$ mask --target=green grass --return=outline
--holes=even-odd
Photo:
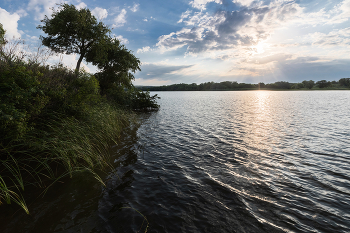
[[[43,195],[51,185],[62,177],[68,176],[72,177],[74,173],[79,172],[86,171],[90,173],[103,184],[102,179],[97,175],[96,171],[101,170],[105,170],[111,167],[109,160],[109,149],[111,145],[116,143],[122,129],[131,122],[136,122],[136,118],[134,114],[114,108],[107,104],[103,104],[92,108],[79,120],[73,117],[68,117],[56,116],[49,120],[37,125],[35,129],[19,141],[13,144],[12,148],[4,148],[0,149],[1,156],[0,163],[1,168],[0,172],[0,201],[5,202],[9,204],[13,202],[19,205],[29,214],[29,210],[23,197],[26,187],[33,186],[43,189]]]

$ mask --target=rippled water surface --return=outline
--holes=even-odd
[[[56,232],[145,232],[147,224],[142,215],[148,219],[148,232],[350,232],[350,91],[315,91],[289,92],[247,91],[243,92],[159,92],[161,109],[156,113],[141,114],[142,124],[139,128],[132,128],[126,131],[120,143],[113,148],[115,169],[106,179],[107,187],[102,189],[99,185],[75,179],[54,195],[50,194],[43,203],[37,206],[31,218],[13,218],[7,226],[7,232],[11,232],[22,221],[22,231],[40,232],[44,229]]]

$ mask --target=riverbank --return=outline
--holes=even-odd
[[[23,54],[19,43],[0,46],[0,172],[0,204],[18,204],[27,214],[31,212],[26,201],[27,190],[38,189],[43,196],[53,184],[64,177],[72,177],[75,173],[87,172],[104,184],[97,172],[111,167],[109,160],[109,149],[111,145],[115,144],[124,127],[137,123],[136,116],[132,111],[136,109],[146,110],[159,108],[156,102],[157,97],[136,89],[130,82],[127,87],[116,83],[118,79],[112,80],[107,87],[102,88],[100,84],[104,77],[100,74],[91,74],[84,71],[77,72],[66,67],[61,64],[50,66],[42,62],[43,54]]]
[[[315,83],[315,82],[311,80],[307,81],[306,80],[300,83],[291,83],[283,81],[272,83],[267,84],[261,83],[256,84],[240,83],[229,81],[222,82],[218,83],[210,82],[202,83],[198,85],[196,83],[188,84],[184,84],[184,83],[168,85],[160,86],[138,86],[137,88],[141,90],[156,91],[235,91],[258,90],[321,90],[350,90],[350,78],[343,78],[336,81],[330,81],[322,80]]]

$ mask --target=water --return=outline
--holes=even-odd
[[[159,92],[161,109],[157,112],[141,114],[142,126],[128,129],[119,144],[112,148],[115,170],[106,177],[107,187],[103,188],[89,178],[82,176],[57,186],[45,198],[33,206],[33,214],[29,217],[20,213],[7,219],[2,231],[7,232],[144,232],[147,227],[148,232],[350,232],[350,91],[311,91],[291,92],[247,91],[242,92]],[[148,219],[148,228],[143,215]]]

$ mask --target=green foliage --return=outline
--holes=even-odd
[[[66,107],[73,111],[76,115],[80,112],[84,112],[89,110],[90,106],[93,106],[100,103],[102,99],[101,98],[99,90],[99,83],[95,76],[85,72],[80,72],[78,78],[72,80],[68,85],[66,94],[65,103]]]
[[[29,210],[22,195],[28,186],[34,186],[40,188],[45,188],[44,193],[56,181],[64,176],[68,176],[72,177],[74,173],[86,171],[90,173],[103,184],[102,179],[96,174],[95,170],[102,170],[111,166],[109,158],[110,148],[111,142],[116,143],[122,129],[131,121],[136,118],[131,114],[114,108],[107,104],[103,104],[90,108],[83,121],[73,117],[66,117],[56,113],[50,119],[50,121],[43,121],[14,145],[10,148],[0,147],[0,155],[3,153],[2,157],[0,156],[0,167],[1,171],[0,178],[0,205],[3,200],[8,204],[14,202],[19,205],[29,214]],[[65,168],[63,172],[61,168],[57,172],[57,167]],[[12,156],[14,152],[18,155],[16,157]]]
[[[350,87],[350,78],[343,78],[339,80],[339,83],[341,86],[345,86]]]
[[[332,86],[331,82],[329,82],[325,80],[322,80],[315,83],[317,84],[319,88],[323,88]]]
[[[2,61],[0,65],[0,134],[2,135],[0,143],[7,143],[12,140],[17,139],[22,136],[32,128],[34,119],[40,114],[42,110],[49,101],[49,97],[44,94],[39,80],[42,75],[40,72],[35,73],[31,70],[27,69],[26,64],[19,63],[11,66]]]
[[[6,44],[5,33],[5,29],[4,31],[3,26],[0,22],[0,50],[1,52],[1,47]]]
[[[99,43],[94,45],[93,49],[87,53],[86,60],[96,66],[100,69],[99,76],[99,80],[101,88],[103,91],[113,86],[122,86],[128,88],[132,87],[132,81],[134,78],[133,73],[140,69],[140,60],[133,55],[125,46],[120,44],[119,40],[110,38],[109,38]]]
[[[122,128],[131,122],[135,123],[134,115],[122,108],[143,110],[158,109],[156,101],[158,95],[150,96],[150,92],[144,92],[134,88],[132,82],[134,78],[133,73],[140,69],[140,61],[116,39],[112,39],[107,35],[110,31],[107,27],[97,21],[88,9],[77,10],[73,5],[63,4],[59,11],[54,11],[51,20],[46,15],[43,21],[44,25],[38,27],[49,35],[41,38],[44,44],[56,52],[80,54],[76,70],[72,71],[60,64],[51,67],[42,63],[47,58],[29,57],[22,51],[16,53],[14,49],[8,48],[4,36],[5,32],[0,23],[0,160],[0,205],[4,200],[7,204],[14,202],[19,205],[29,214],[28,208],[22,195],[26,186],[48,187],[48,181],[53,182],[64,176],[80,171],[88,171],[101,181],[94,170],[109,166],[108,158],[110,142],[115,142],[120,134]],[[94,75],[79,70],[80,64],[83,58],[99,67],[101,71]],[[64,167],[65,171],[60,173],[53,167]]]
[[[107,34],[110,33],[110,29],[101,22],[97,22],[96,18],[91,13],[89,9],[85,8],[78,10],[74,5],[62,4],[57,12],[55,9],[50,19],[46,16],[42,21],[43,25],[40,25],[36,28],[42,29],[49,36],[45,37],[41,36],[42,43],[56,52],[69,54],[74,53],[80,54],[80,57],[77,63],[76,70],[78,72],[82,60],[89,51],[97,44],[101,43],[108,38]]]
[[[312,80],[310,80],[308,81],[305,80],[301,83],[304,84],[305,87],[309,89],[313,89],[312,88],[315,84],[316,83]]]

